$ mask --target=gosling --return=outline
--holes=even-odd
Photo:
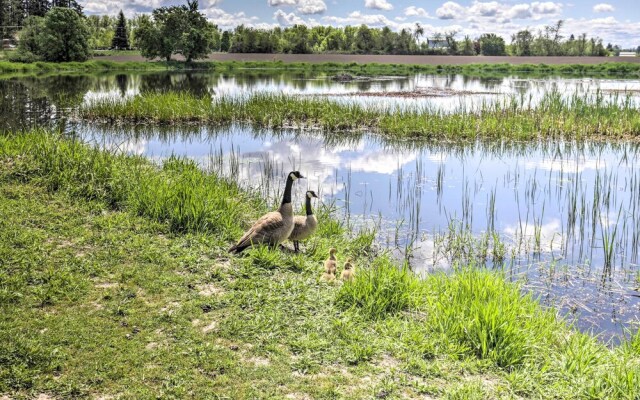
[[[313,213],[311,203],[311,198],[319,198],[314,191],[306,191],[306,216],[294,216],[294,228],[289,238],[289,240],[293,241],[295,253],[299,252],[299,241],[306,239],[314,233],[317,227],[317,219]]]
[[[337,279],[336,278],[335,274],[326,272],[322,274],[321,279],[322,281],[329,282],[333,282]]]
[[[239,253],[252,245],[266,244],[273,248],[277,246],[288,238],[293,230],[294,226],[293,219],[293,209],[291,203],[291,191],[294,180],[305,178],[297,171],[292,171],[288,175],[281,204],[277,211],[267,213],[257,220],[253,225],[241,238],[237,243],[229,249],[229,253]]]
[[[336,259],[335,254],[338,251],[334,248],[331,248],[329,252],[329,257],[326,261],[325,259],[324,265],[325,273],[335,275],[337,268],[337,263]]]
[[[352,260],[351,258],[347,258],[347,260],[344,264],[344,269],[341,274],[341,279],[344,281],[351,281],[355,276],[355,268],[352,264]]]

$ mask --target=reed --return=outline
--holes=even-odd
[[[218,62],[206,61],[187,63],[178,61],[166,62],[160,61],[156,62],[140,61],[121,62],[97,59],[84,62],[54,63],[45,62],[25,63],[0,61],[0,73],[23,72],[40,73],[50,71],[94,71],[117,70],[156,70],[161,69],[184,70],[212,70],[229,71],[241,69],[252,69],[340,73],[345,72],[357,75],[406,75],[416,73],[443,74],[460,74],[480,76],[503,76],[513,74],[527,75],[531,77],[556,75],[562,76],[635,77],[640,76],[640,63],[615,63],[554,65],[540,64],[512,64],[506,63],[496,64],[476,63],[463,65],[393,64],[368,63],[308,62],[296,62],[286,63],[279,61],[230,61]]]
[[[79,115],[82,119],[112,123],[200,123],[217,124],[244,123],[261,128],[302,128],[329,131],[373,131],[388,137],[460,140],[495,139],[533,140],[543,138],[582,138],[635,139],[640,133],[640,114],[629,98],[606,97],[600,93],[594,96],[562,96],[558,91],[546,94],[539,105],[534,108],[515,97],[503,101],[484,103],[476,109],[459,108],[450,114],[416,107],[377,110],[353,103],[342,103],[319,97],[298,97],[280,94],[256,93],[249,96],[197,97],[190,93],[145,94],[124,100],[104,98],[91,101],[79,109]]]

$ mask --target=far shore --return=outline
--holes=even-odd
[[[364,64],[368,63],[391,64],[442,65],[491,64],[507,63],[512,64],[552,64],[556,65],[579,64],[594,64],[623,62],[632,63],[640,63],[640,57],[535,57],[513,56],[447,56],[425,55],[364,55],[342,54],[276,54],[254,53],[213,53],[207,57],[207,61],[281,61],[285,63],[296,63],[300,62],[317,63],[331,62],[340,63],[357,63]],[[145,61],[145,58],[137,54],[119,54],[96,57],[93,59],[116,61]]]

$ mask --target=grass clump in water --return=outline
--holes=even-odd
[[[419,108],[377,110],[352,103],[340,103],[324,98],[259,93],[246,97],[223,96],[212,99],[184,93],[145,94],[121,101],[113,98],[98,99],[80,108],[79,113],[83,119],[112,122],[184,123],[193,122],[217,124],[247,123],[260,128],[312,128],[330,131],[370,130],[395,138],[423,138],[457,140],[464,139],[506,139],[529,140],[544,138],[634,138],[640,135],[640,114],[629,97],[621,100],[615,96],[607,98],[600,93],[594,96],[571,96],[566,98],[556,91],[544,96],[539,105],[533,107],[524,100],[514,97],[502,102],[484,103],[477,109],[461,108],[448,113]]]

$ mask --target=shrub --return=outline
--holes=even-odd
[[[39,44],[39,54],[47,61],[59,62],[80,61],[84,61],[88,59],[90,55],[88,40],[90,35],[88,29],[81,18],[76,11],[68,8],[61,8],[57,7],[52,9],[45,15],[42,31],[37,35]]]

